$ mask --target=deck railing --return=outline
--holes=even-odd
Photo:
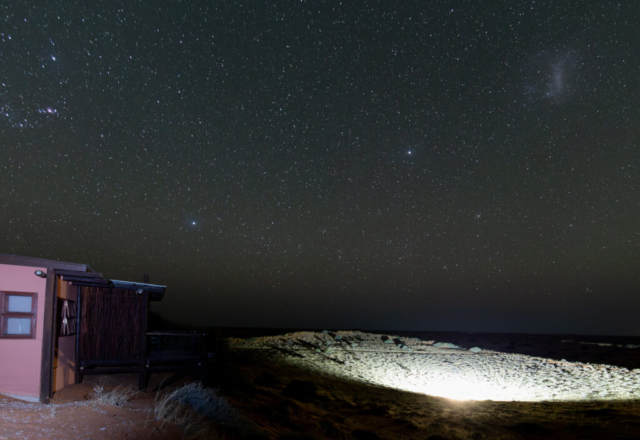
[[[128,359],[80,359],[79,366],[80,375],[91,374],[140,373],[140,390],[145,388],[149,373],[158,372],[166,372],[186,370],[203,367],[207,359],[206,346],[206,334],[197,332],[163,331],[146,332],[146,343],[140,345],[146,346],[143,357]]]
[[[203,359],[206,355],[205,341],[206,333],[179,331],[154,331],[147,333],[148,340],[147,359],[153,361],[191,359]]]

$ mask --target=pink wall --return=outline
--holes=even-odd
[[[54,358],[53,391],[55,392],[75,382],[75,345],[76,335],[70,336],[64,336],[56,337],[55,357]],[[77,291],[75,286],[71,286],[69,282],[62,281],[58,278],[57,297],[65,299],[69,299],[73,301],[77,301]]]
[[[39,278],[33,273],[37,270],[48,271],[44,268],[9,265],[0,264],[0,291],[37,292],[37,306],[36,339],[0,339],[0,393],[6,393],[30,396],[39,396],[41,367],[42,348],[46,278]]]

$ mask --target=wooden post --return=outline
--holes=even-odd
[[[76,331],[75,364],[75,378],[74,383],[79,384],[82,380],[82,376],[80,368],[80,351],[81,325],[80,325],[82,317],[82,295],[81,286],[77,286],[77,300],[76,323]]]
[[[58,301],[57,298],[57,292],[58,278],[55,269],[50,269],[49,272],[52,273],[54,282],[53,289],[53,309],[52,320],[51,351],[51,364],[50,368],[51,372],[51,379],[49,385],[48,394],[50,399],[54,398],[53,397],[53,392],[55,368],[56,346],[57,337],[58,333],[57,331],[58,325],[57,317],[58,313],[57,306]]]
[[[140,324],[141,328],[140,335],[140,354],[139,377],[139,382],[138,387],[140,391],[146,390],[147,374],[146,367],[147,359],[146,353],[147,339],[147,324],[149,300],[147,289],[142,289],[141,299],[142,303],[141,308]]]
[[[53,361],[55,349],[54,345],[55,337],[55,313],[56,291],[56,277],[55,270],[51,268],[47,268],[47,276],[44,303],[44,319],[42,323],[43,330],[42,351],[40,377],[40,389],[39,402],[48,404],[52,396],[53,370]]]

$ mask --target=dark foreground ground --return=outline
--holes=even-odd
[[[268,351],[242,351],[230,349],[224,345],[225,336],[246,338],[291,333],[292,329],[210,329],[214,350],[214,361],[205,375],[191,379],[203,379],[205,384],[220,389],[220,393],[243,414],[245,423],[256,429],[244,430],[231,426],[217,426],[203,435],[190,437],[179,424],[155,420],[152,413],[159,399],[151,392],[137,394],[123,406],[86,404],[95,397],[96,385],[103,384],[106,390],[137,383],[135,375],[114,375],[103,378],[95,377],[56,393],[53,407],[26,404],[0,396],[0,440],[17,439],[111,439],[134,438],[143,439],[224,438],[230,440],[245,438],[291,440],[336,439],[355,440],[402,439],[460,440],[499,439],[585,439],[640,440],[640,401],[592,402],[462,402],[385,388],[313,373],[280,361]],[[464,348],[471,347],[571,361],[614,365],[631,369],[640,368],[640,348],[630,347],[640,344],[640,338],[580,336],[529,335],[441,332],[391,332],[380,333],[453,343]],[[151,384],[161,383],[163,377],[152,377]]]

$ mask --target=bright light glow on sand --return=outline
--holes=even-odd
[[[573,375],[566,375],[576,382],[574,386],[551,379],[544,370],[539,374],[525,374],[515,366],[502,365],[497,368],[484,369],[462,364],[451,367],[451,362],[442,366],[432,363],[428,366],[421,363],[422,356],[406,356],[394,359],[392,355],[377,355],[389,358],[387,362],[375,361],[364,362],[364,356],[359,356],[359,368],[354,368],[357,364],[349,362],[351,368],[347,370],[341,369],[337,370],[331,363],[323,363],[314,367],[328,374],[339,376],[356,381],[399,390],[462,401],[526,401],[530,402],[553,401],[589,401],[616,398],[601,390],[595,383],[582,381],[578,386],[580,378]],[[402,360],[404,368],[400,369],[394,367],[398,360]]]
[[[524,401],[543,400],[539,398],[535,398],[526,392],[526,388],[520,387],[515,383],[511,386],[507,386],[500,389],[495,389],[492,385],[481,379],[474,381],[461,377],[457,378],[453,377],[449,377],[445,380],[440,380],[427,383],[424,386],[413,389],[409,388],[403,390],[439,397],[442,397],[460,401],[475,400],[514,401]]]
[[[532,402],[555,401],[607,401],[640,399],[640,371],[600,364],[587,364],[485,350],[467,350],[439,345],[416,339],[382,338],[378,335],[346,331],[333,334],[299,332],[281,337],[266,338],[262,341],[242,341],[240,347],[265,349],[280,348],[273,354],[283,361],[312,371],[316,374],[333,376],[352,382],[462,401],[521,401]],[[395,341],[391,345],[386,340]]]
[[[461,378],[427,384],[423,389],[418,391],[424,394],[458,400],[497,400],[496,392],[485,383],[472,382]],[[515,392],[513,397],[515,399]]]
[[[534,401],[555,400],[557,399],[541,398],[539,388],[537,393],[529,392],[530,386],[515,380],[506,383],[502,382],[499,387],[495,382],[489,381],[481,377],[470,377],[466,373],[453,374],[445,372],[432,371],[430,378],[423,377],[422,382],[406,380],[399,382],[397,377],[385,374],[375,377],[373,381],[379,385],[391,388],[438,397],[462,401],[472,400],[477,401],[485,400],[502,401]]]

